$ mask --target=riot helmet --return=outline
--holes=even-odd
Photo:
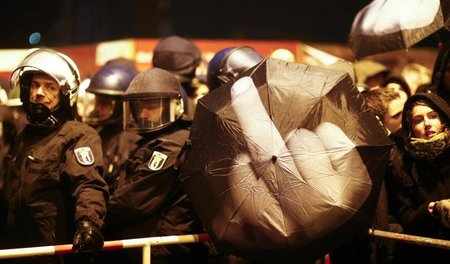
[[[3,89],[0,85],[0,105],[6,105],[8,101],[8,95],[5,89]]]
[[[118,66],[124,68],[132,69],[136,69],[136,68],[133,61],[129,59],[122,57],[118,57],[107,61],[104,65],[103,67],[114,66]]]
[[[12,88],[14,89],[9,90],[7,97],[8,99],[6,103],[6,106],[11,107],[17,107],[22,106],[22,103],[20,99],[20,87],[18,86],[16,86]]]
[[[296,62],[296,60],[295,55],[288,49],[282,48],[278,48],[274,50],[269,54],[269,57],[277,59],[282,60],[289,62]]]
[[[124,108],[124,129],[144,133],[157,131],[169,126],[181,117],[184,111],[180,82],[171,73],[165,70],[157,68],[152,68],[138,74],[131,82],[128,88],[122,96]]]
[[[3,132],[9,133],[10,138],[13,139],[15,134],[20,131],[24,128],[27,122],[26,114],[23,111],[22,107],[22,103],[20,100],[20,88],[21,87],[17,86],[7,92],[7,100],[2,107],[4,107],[1,114],[0,119],[9,123],[10,128]]]
[[[78,119],[82,119],[85,114],[85,109],[89,109],[90,108],[94,105],[93,98],[88,97],[86,90],[89,86],[92,77],[88,77],[83,79],[80,83],[78,93],[77,105],[77,109]]]
[[[92,126],[104,125],[121,122],[123,113],[122,100],[121,96],[128,87],[131,81],[138,73],[137,69],[132,67],[116,64],[107,64],[96,73],[91,79],[89,85],[85,91],[84,100],[91,103],[84,106],[84,108],[79,111],[82,121]]]
[[[9,80],[1,78],[0,79],[0,105],[6,105],[8,100],[8,90],[10,90],[9,85]]]
[[[59,52],[49,49],[33,49],[31,53],[27,55],[13,72],[11,76],[11,86],[14,90],[15,86],[20,86],[20,99],[23,104],[24,110],[30,122],[53,127],[60,124],[65,120],[75,118],[77,95],[78,89],[80,82],[80,77],[78,69],[75,63],[67,56]],[[47,76],[57,84],[59,89],[59,102],[55,108],[50,109],[42,103],[33,103],[30,99],[30,93],[33,77],[38,75]]]
[[[201,52],[195,43],[187,39],[175,35],[161,39],[155,48],[152,60],[152,63],[154,67],[163,69],[172,73],[178,78],[181,83],[190,82],[195,76],[195,72],[201,61]]]
[[[231,47],[223,49],[216,53],[209,63],[207,71],[207,84],[210,90],[214,90],[223,84],[235,79],[239,74],[261,62],[264,58],[257,52],[251,47],[246,46],[240,47]]]

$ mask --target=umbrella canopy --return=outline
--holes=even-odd
[[[376,118],[368,109],[348,74],[328,69],[267,58],[260,64],[249,70],[235,83],[227,84],[199,99],[190,136],[190,144],[181,173],[181,180],[191,199],[195,208],[217,248],[223,252],[266,262],[315,259],[361,232],[366,232],[371,225],[380,185],[384,172],[391,143]]]
[[[349,38],[350,45],[357,58],[361,58],[370,55],[395,50],[408,48],[443,27],[450,29],[450,5],[448,0],[375,0],[358,12],[353,22]]]

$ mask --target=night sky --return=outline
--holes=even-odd
[[[33,47],[29,42],[29,35],[34,32],[39,32],[42,36],[39,45],[54,46],[80,44],[127,38],[158,38],[174,34],[189,38],[217,39],[293,40],[307,42],[324,42],[345,43],[354,17],[358,11],[370,2],[370,0],[330,0],[326,1],[308,0],[281,0],[269,2],[259,1],[231,0],[227,1],[201,0],[51,0],[11,0],[0,3],[1,35],[0,48],[24,48]]]

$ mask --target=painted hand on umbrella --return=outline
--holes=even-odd
[[[248,192],[248,195],[258,195],[260,203],[256,204],[254,198],[252,205],[241,205],[249,210],[253,210],[259,224],[277,226],[283,231],[289,233],[301,232],[300,238],[304,239],[324,235],[346,221],[355,214],[369,195],[372,183],[366,168],[354,144],[339,127],[331,123],[322,123],[312,131],[302,128],[294,130],[283,139],[266,111],[251,77],[243,77],[236,82],[231,89],[232,106],[237,116],[249,149],[248,154],[239,156],[236,161],[240,170],[248,170],[246,179],[236,179],[236,184],[242,186],[244,181],[248,188],[235,188],[232,192]],[[276,210],[272,205],[277,202],[279,212],[274,211],[270,212],[264,209]],[[285,216],[283,220],[273,216],[280,214],[282,209]]]

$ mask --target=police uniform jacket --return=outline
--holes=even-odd
[[[202,227],[178,179],[179,172],[176,165],[177,157],[189,135],[189,131],[187,127],[177,122],[157,134],[153,133],[146,135],[138,142],[138,146],[127,161],[121,172],[117,188],[111,195],[110,205],[106,222],[108,229],[113,231],[112,239],[142,238],[140,237],[192,234],[202,232]],[[152,247],[152,258],[164,256],[186,255],[192,253],[192,248],[199,245],[178,245],[176,246],[162,246]],[[189,260],[184,259],[172,263],[184,263]]]
[[[97,128],[97,130],[102,140],[102,143],[104,167],[103,177],[109,186],[111,193],[113,188],[115,188],[116,179],[119,174],[121,166],[125,163],[131,152],[137,147],[136,143],[141,137],[137,133],[129,131],[123,131],[122,123],[113,123],[115,124],[110,124]]]
[[[28,124],[22,132],[17,136],[12,154],[8,157],[2,196],[7,213],[5,222],[8,241],[9,246],[15,247],[49,245],[72,242],[73,230],[76,220],[87,219],[96,224],[101,228],[104,224],[104,220],[108,198],[108,191],[107,186],[100,174],[103,164],[100,138],[94,129],[82,123],[75,121],[67,121],[56,129]]]

